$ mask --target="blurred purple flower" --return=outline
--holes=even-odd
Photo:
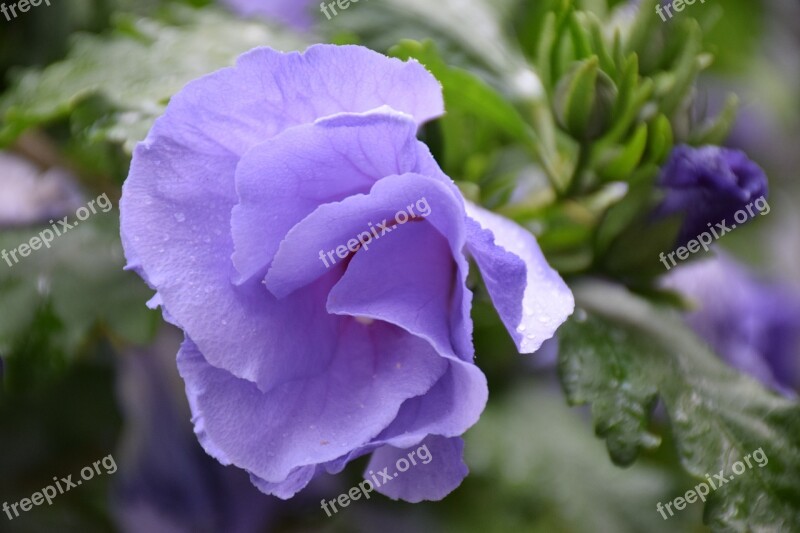
[[[19,226],[44,223],[51,219],[58,218],[73,211],[83,204],[83,200],[72,177],[68,172],[56,168],[43,172],[30,162],[7,152],[0,152],[0,176],[2,176],[2,187],[0,187],[0,226]]]
[[[310,28],[313,22],[311,7],[315,3],[308,0],[223,0],[223,3],[240,16],[247,17],[257,16],[276,21],[291,27],[302,30],[306,30]]]
[[[114,507],[118,526],[125,532],[183,533],[224,531],[232,533],[254,533],[266,530],[277,514],[276,501],[260,493],[250,484],[246,474],[239,470],[224,467],[204,453],[194,437],[186,408],[180,404],[168,376],[176,373],[166,368],[159,356],[161,349],[131,351],[122,357],[118,383],[120,402],[126,422],[120,453],[120,474],[114,478]]]
[[[676,146],[661,173],[658,184],[665,192],[665,198],[656,210],[655,217],[661,218],[679,214],[683,214],[683,222],[679,232],[677,245],[682,246],[717,223],[727,220],[730,225],[736,212],[755,200],[767,196],[767,179],[762,169],[741,151],[714,146],[695,148],[684,145]]]
[[[441,86],[420,64],[387,58],[365,48],[319,45],[302,54],[283,54],[261,47],[242,56],[236,66],[195,81],[172,99],[166,113],[136,150],[121,202],[123,244],[129,264],[158,292],[153,303],[162,306],[166,319],[182,328],[187,337],[177,358],[194,416],[195,430],[206,451],[223,463],[242,467],[263,492],[289,499],[321,472],[339,473],[352,459],[374,452],[368,471],[422,443],[429,444],[435,460],[415,467],[377,491],[410,501],[442,498],[460,484],[467,471],[461,456],[463,432],[478,420],[487,398],[486,378],[473,362],[471,293],[466,286],[468,267],[465,250],[474,256],[499,315],[522,353],[535,352],[574,309],[572,294],[556,272],[548,266],[532,235],[515,223],[467,203],[415,134],[420,124],[444,113]],[[415,205],[421,215],[405,225],[398,215]],[[368,235],[353,253],[343,255],[344,243]],[[342,260],[329,265],[321,260],[324,251],[335,249]],[[368,237],[373,221],[379,238]]]
[[[790,287],[761,280],[741,265],[723,254],[715,258],[688,264],[672,271],[664,279],[664,285],[685,295],[697,305],[697,309],[686,316],[687,322],[700,337],[706,340],[716,353],[734,367],[756,378],[769,387],[789,395],[800,388],[800,295]]]

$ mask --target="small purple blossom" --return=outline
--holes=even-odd
[[[700,337],[706,340],[716,353],[734,367],[756,378],[767,386],[786,394],[800,390],[800,295],[790,287],[762,280],[727,256],[721,255],[715,258],[686,265],[673,271],[665,277],[664,285],[687,296],[698,307],[686,317],[687,322]]]
[[[151,305],[160,305],[167,320],[183,329],[186,338],[178,358],[200,443],[219,462],[246,470],[259,490],[284,498],[292,497],[320,472],[339,473],[349,461],[370,453],[376,467],[420,444],[429,445],[436,459],[424,468],[414,468],[376,491],[409,501],[442,498],[460,484],[467,471],[463,463],[461,435],[478,420],[487,400],[487,380],[474,363],[467,252],[475,259],[498,313],[522,353],[534,353],[572,312],[575,303],[568,287],[546,262],[533,236],[519,225],[467,202],[416,136],[419,125],[444,113],[441,85],[418,63],[390,59],[362,47],[318,45],[299,55],[260,48],[243,55],[236,65],[191,83],[171,99],[167,111],[136,150],[121,202],[121,233],[128,263],[158,292]],[[332,250],[354,238],[373,222],[391,230],[371,243],[367,254],[359,250],[328,268],[319,260],[319,250]],[[430,215],[399,226],[394,217],[424,197],[430,208]]]
[[[0,152],[0,175],[4,181],[0,190],[0,228],[45,223],[51,219],[59,218],[67,213],[74,212],[84,201],[72,175],[63,169],[55,168],[43,172],[32,163],[8,152]]]
[[[675,147],[661,173],[658,184],[665,192],[665,198],[656,211],[657,218],[672,216],[679,213],[683,215],[683,222],[679,232],[677,245],[682,246],[717,223],[727,220],[730,224],[735,213],[757,199],[767,195],[767,179],[762,169],[741,151],[714,146],[695,148],[684,145]]]
[[[243,17],[251,17],[255,16],[277,21],[287,26],[302,30],[307,30],[312,26],[313,20],[311,6],[315,3],[308,0],[222,0],[228,7],[237,14]]]

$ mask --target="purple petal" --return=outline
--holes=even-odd
[[[449,312],[454,285],[465,283],[457,274],[457,268],[447,240],[428,223],[418,222],[396,227],[394,232],[374,242],[369,250],[359,250],[350,262],[345,274],[329,294],[327,306],[329,312],[340,315],[360,316],[392,323],[430,342],[439,353],[457,357],[451,339]],[[459,334],[469,334],[460,330]]]
[[[714,349],[717,354],[732,366],[757,379],[767,386],[789,396],[796,397],[796,390],[800,389],[800,364],[797,356],[800,349],[800,295],[788,285],[762,279],[726,254],[719,252],[717,257],[684,265],[669,272],[663,279],[663,285],[690,298],[697,307],[684,317],[689,326]]]
[[[447,363],[425,342],[390,325],[378,323],[367,326],[351,320],[342,324],[342,332],[333,358],[320,366],[320,373],[314,377],[292,381],[264,394],[252,383],[233,377],[228,372],[210,366],[188,338],[178,356],[179,369],[185,381],[196,426],[203,429],[197,434],[207,451],[225,450],[224,458],[268,483],[297,482],[297,468],[331,461],[367,443],[381,432],[396,416],[402,403],[429,390],[447,369]],[[287,488],[282,486],[278,496]]]
[[[501,319],[517,345],[521,353],[532,353],[539,349],[543,342],[552,337],[557,329],[574,311],[574,299],[570,290],[555,270],[549,266],[532,234],[518,224],[467,202],[467,214],[474,222],[468,225],[468,246],[478,265],[490,295]]]
[[[683,219],[676,246],[681,246],[705,231],[712,224],[732,220],[739,209],[743,210],[748,203],[764,202],[768,191],[767,177],[762,169],[741,151],[714,146],[692,147],[681,145],[674,148],[659,177],[658,184],[664,191],[664,199],[654,212],[656,219],[682,213]]]
[[[232,214],[232,226],[235,249],[232,259],[243,280],[247,280],[269,264],[288,231],[322,204],[341,200],[354,194],[367,192],[382,177],[418,171],[420,151],[415,137],[417,126],[410,116],[384,110],[363,115],[339,116],[290,129],[267,142],[256,146],[244,156],[236,171],[236,185],[239,201]]]
[[[294,28],[302,30],[306,30],[310,28],[313,22],[311,7],[316,3],[309,0],[223,0],[235,13],[243,17],[260,16],[270,20],[275,20]]]
[[[386,445],[390,445],[396,448],[407,448],[417,445],[431,435],[450,437],[459,436],[476,423],[485,407],[488,397],[488,390],[485,376],[475,364],[451,360],[448,372],[425,394],[406,401],[394,421],[375,439],[369,444],[326,464],[326,471],[332,474],[340,473],[349,462]]]
[[[289,474],[286,480],[278,483],[270,483],[252,474],[250,476],[251,483],[262,492],[286,500],[291,498],[308,485],[317,473],[318,468],[314,466],[305,466],[297,468]]]
[[[460,437],[450,438],[431,436],[424,440],[420,446],[407,449],[399,449],[392,446],[385,446],[375,451],[366,470],[364,477],[380,484],[376,490],[392,499],[400,499],[413,503],[417,503],[424,500],[437,501],[442,499],[459,486],[469,470],[462,460],[464,443]],[[387,481],[380,475],[381,470],[386,473],[393,479]]]
[[[293,228],[285,237],[266,277],[266,284],[270,292],[281,298],[325,274],[333,264],[342,264],[342,259],[337,256],[332,260],[325,254],[321,260],[320,251],[327,252],[345,244],[361,234],[365,253],[382,239],[388,239],[403,226],[394,227],[392,223],[396,215],[402,211],[408,212],[424,199],[430,208],[430,215],[423,220],[453,240],[449,243],[453,257],[460,255],[464,240],[463,209],[459,199],[455,197],[449,187],[429,177],[413,174],[399,175],[379,180],[367,195],[353,195],[339,202],[322,205]]]
[[[282,54],[262,47],[244,55],[234,68],[225,69],[190,84],[172,99],[164,117],[158,120],[146,141],[137,146],[121,204],[122,236],[129,268],[136,270],[157,292],[170,320],[188,333],[211,364],[257,384],[264,390],[283,380],[274,368],[276,332],[281,331],[280,337],[302,336],[304,325],[298,322],[289,330],[281,329],[292,321],[280,316],[308,316],[299,300],[291,307],[277,306],[258,283],[235,288],[229,281],[237,275],[230,260],[234,248],[230,234],[230,212],[238,201],[234,185],[235,168],[243,153],[288,128],[340,112],[363,112],[388,104],[421,122],[442,113],[441,87],[420,64],[396,61],[359,47],[314,46],[304,54]]]

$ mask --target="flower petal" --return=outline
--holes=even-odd
[[[399,499],[413,503],[417,503],[424,500],[437,501],[442,499],[459,486],[468,473],[468,469],[462,460],[464,443],[460,437],[449,438],[432,436],[425,439],[419,447],[408,449],[399,449],[392,446],[384,446],[374,452],[365,473],[365,479],[377,480],[380,485],[376,487],[377,491],[395,500]],[[387,472],[392,479],[383,481],[380,471]],[[420,447],[428,451],[420,459]],[[413,453],[416,464],[412,464],[409,454]],[[399,471],[407,466],[407,471]]]
[[[312,26],[313,20],[311,6],[315,3],[311,0],[223,0],[234,12],[243,17],[260,16],[270,20],[276,20],[288,26],[301,30],[307,30]]]
[[[264,394],[253,384],[209,365],[191,340],[186,340],[178,356],[179,370],[185,382],[198,434],[206,450],[249,472],[268,483],[296,482],[297,468],[331,461],[367,443],[392,422],[404,401],[427,392],[447,369],[447,364],[427,343],[388,324],[377,323],[367,326],[351,320],[344,323],[334,357],[313,377],[289,382]],[[283,493],[286,485],[276,492]]]
[[[521,353],[532,353],[539,349],[542,343],[553,336],[558,327],[571,315],[574,309],[574,299],[570,290],[555,270],[549,266],[532,234],[514,222],[467,202],[467,214],[473,221],[467,225],[468,237],[468,247],[479,267],[495,307]]]
[[[317,473],[318,468],[314,466],[306,466],[297,468],[289,474],[286,480],[278,483],[270,483],[253,474],[250,474],[251,483],[262,492],[269,495],[273,495],[279,498],[286,500],[290,499],[307,486]]]
[[[365,253],[382,239],[390,239],[398,229],[389,227],[397,214],[402,211],[408,213],[410,205],[417,213],[416,204],[424,199],[430,208],[430,213],[423,222],[434,226],[441,234],[450,236],[453,256],[461,255],[460,243],[464,243],[463,208],[460,200],[448,186],[430,177],[413,174],[405,174],[401,176],[391,176],[378,181],[367,195],[353,195],[341,201],[322,205],[290,230],[281,245],[265,278],[266,286],[275,296],[282,298],[313,281],[329,271],[331,259],[324,259],[322,253],[334,250],[363,233],[363,240],[372,239],[372,245],[368,242],[364,248]],[[334,256],[333,263],[341,264],[341,258]]]
[[[292,309],[277,308],[257,281],[248,286],[232,286],[231,281],[237,274],[230,259],[234,249],[229,227],[231,211],[238,201],[234,184],[235,169],[243,153],[287,128],[343,112],[364,112],[387,104],[422,122],[442,113],[441,86],[420,64],[395,61],[361,47],[314,46],[302,54],[284,54],[262,47],[242,56],[234,68],[224,69],[191,83],[172,99],[164,116],[158,120],[145,141],[137,147],[121,203],[122,237],[129,268],[137,271],[156,291],[169,319],[187,332],[211,364],[257,384],[264,390],[279,380],[272,368],[276,328],[288,321],[275,320],[265,328],[264,323]],[[305,327],[295,321],[295,329]]]
[[[251,150],[243,157],[236,170],[236,185],[239,201],[232,213],[232,229],[235,248],[233,259],[242,281],[251,278],[269,264],[289,230],[322,204],[342,200],[355,194],[368,192],[375,182],[386,176],[418,171],[419,167],[419,147],[415,137],[417,126],[410,116],[384,109],[361,115],[340,115],[315,123],[292,128]]]

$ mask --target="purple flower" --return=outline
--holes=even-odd
[[[183,406],[172,388],[172,375],[163,368],[163,347],[150,350],[132,350],[121,356],[118,380],[120,402],[127,424],[120,451],[120,472],[114,479],[113,501],[117,525],[122,532],[152,531],[157,532],[222,531],[233,533],[253,533],[265,530],[280,518],[277,501],[256,491],[242,471],[224,467],[204,453],[192,435],[191,426],[183,415]],[[160,343],[171,347],[174,341],[171,330],[168,341]]]
[[[308,0],[222,0],[228,7],[237,14],[244,17],[250,17],[257,16],[280,22],[288,26],[303,30],[310,28],[313,22],[313,18],[310,8],[313,3]]]
[[[698,308],[686,316],[687,322],[700,337],[706,340],[716,353],[734,367],[752,376],[773,389],[789,394],[800,386],[800,296],[789,287],[760,280],[742,266],[722,254],[716,258],[686,265],[673,271],[665,277],[664,285],[689,297]]]
[[[67,171],[57,168],[42,172],[33,163],[7,152],[0,152],[0,174],[3,178],[3,184],[0,190],[0,228],[45,223],[50,219],[58,218],[78,208],[84,201],[73,178]]]
[[[236,65],[186,85],[136,150],[121,202],[123,242],[129,264],[158,292],[151,305],[161,305],[166,319],[180,327],[187,337],[177,358],[193,412],[196,433],[207,452],[222,462],[247,470],[261,491],[289,499],[320,472],[339,472],[350,460],[375,451],[368,470],[395,469],[391,459],[427,443],[434,460],[416,466],[377,490],[392,497],[414,501],[443,498],[466,476],[460,435],[477,421],[488,397],[485,377],[473,362],[471,295],[465,284],[468,271],[465,250],[475,258],[498,312],[522,353],[535,352],[573,310],[571,291],[547,264],[531,234],[514,223],[465,202],[451,180],[441,172],[426,146],[414,138],[420,124],[443,113],[441,86],[420,64],[390,59],[361,47],[318,45],[299,55],[260,48],[243,55]],[[339,255],[353,239],[375,228],[374,237]],[[399,218],[412,207],[429,215]],[[332,249],[336,254],[328,265],[319,259]]]
[[[658,184],[665,190],[665,198],[656,211],[656,216],[660,218],[680,213],[684,216],[678,239],[678,246],[682,245],[726,219],[729,227],[733,222],[734,214],[755,200],[767,195],[767,179],[761,168],[753,162],[741,151],[713,146],[694,148],[680,144],[673,151],[661,174]]]

